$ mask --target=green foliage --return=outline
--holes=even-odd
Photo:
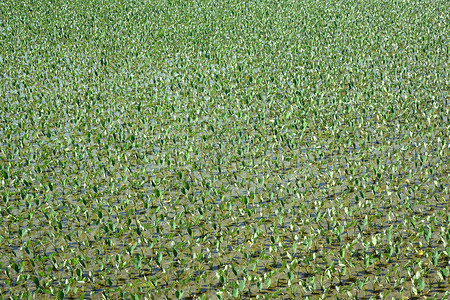
[[[441,299],[449,288],[449,110],[448,1],[353,1],[331,0],[191,1],[77,0],[73,1],[9,0],[0,3],[0,293],[4,298],[129,298],[133,299],[234,298],[359,298],[420,296]]]

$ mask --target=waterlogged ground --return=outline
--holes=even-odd
[[[36,1],[3,1],[0,5],[0,290],[1,298],[159,299],[264,298],[288,299],[313,298],[446,299],[450,288],[449,135],[449,1],[268,1],[57,1]]]

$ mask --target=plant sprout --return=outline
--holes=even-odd
[[[115,1],[111,4],[100,1],[5,1],[0,6],[0,296],[13,299],[56,298],[167,299],[334,298],[421,297],[444,299],[450,286],[449,140],[448,1],[366,1],[356,4],[343,0],[315,1]]]

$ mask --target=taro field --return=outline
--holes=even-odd
[[[450,298],[450,192],[449,1],[441,0],[247,0],[23,0],[3,0],[0,7],[0,299],[440,299]]]

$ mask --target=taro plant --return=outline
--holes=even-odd
[[[449,285],[449,154],[448,35],[448,1],[361,1],[358,6],[343,0],[268,1],[115,1],[109,4],[101,1],[5,1],[0,6],[0,294],[6,298],[167,298],[171,299],[210,298],[294,298],[414,297],[445,298]]]

